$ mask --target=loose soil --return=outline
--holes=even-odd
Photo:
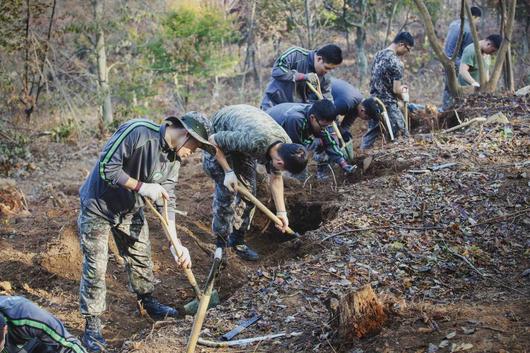
[[[394,144],[378,145],[370,154],[374,159],[367,171],[361,171],[365,155],[358,154],[359,173],[348,178],[338,171],[324,183],[311,178],[305,184],[295,180],[286,180],[286,198],[292,227],[303,234],[302,239],[292,239],[278,233],[266,218],[257,211],[248,238],[249,244],[263,256],[257,264],[242,261],[229,251],[217,285],[222,301],[221,305],[209,311],[202,336],[214,340],[256,311],[264,318],[240,335],[246,337],[285,331],[301,334],[243,349],[208,349],[200,346],[197,352],[458,352],[528,352],[530,344],[529,259],[530,255],[529,166],[528,162],[530,125],[526,115],[515,117],[509,116],[513,125],[513,140],[506,141],[501,127],[491,126]],[[0,232],[0,280],[11,283],[9,294],[24,295],[58,316],[78,336],[83,330],[83,320],[78,311],[78,293],[81,259],[77,236],[78,189],[96,159],[102,144],[91,141],[77,146],[52,143],[35,143],[32,166],[15,178],[16,186],[26,197],[29,213],[4,218]],[[191,316],[156,324],[139,314],[134,294],[129,290],[123,262],[111,242],[107,280],[108,289],[104,333],[111,345],[111,352],[182,352],[191,326]],[[187,216],[177,215],[178,233],[192,254],[194,274],[202,284],[208,274],[215,242],[210,231],[213,183],[203,174],[198,154],[183,164],[177,189],[177,209],[187,212]],[[338,340],[329,307],[330,300],[370,283],[384,305],[389,318],[382,331],[373,337],[347,342]],[[180,307],[194,297],[183,274],[175,266],[160,226],[154,216],[148,215],[155,274],[158,281],[155,294],[162,302]],[[270,206],[272,200],[261,182],[257,196]],[[453,161],[457,166],[436,171],[428,168]],[[365,127],[357,122],[353,131],[357,142]]]

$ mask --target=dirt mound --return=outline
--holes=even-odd
[[[56,273],[67,279],[80,280],[82,260],[82,255],[79,242],[76,223],[73,221],[62,227],[56,239],[52,240],[48,245],[47,251],[36,258],[36,263],[51,273]]]
[[[0,178],[0,218],[5,218],[13,216],[25,216],[29,215],[29,213],[26,199],[23,193],[18,189],[14,180],[10,179]]]

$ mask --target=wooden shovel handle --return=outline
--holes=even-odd
[[[158,217],[162,225],[165,234],[167,238],[173,247],[178,257],[180,257],[184,254],[178,250],[178,239],[172,235],[169,229],[168,208],[166,199],[164,199],[164,216],[154,207],[150,200],[145,197],[145,202],[150,210]],[[189,268],[185,268],[184,271],[187,278],[189,282],[193,288],[196,296],[199,301],[202,294],[195,277],[191,269]]]
[[[259,200],[244,186],[240,183],[238,183],[238,192],[251,202],[270,219],[279,226],[283,225],[282,221]],[[288,226],[286,233],[290,235],[298,236],[299,235]]]
[[[332,125],[334,131],[339,141],[340,145],[341,148],[345,146],[345,142],[341,133],[335,121],[334,121]],[[317,96],[319,100],[323,100],[323,96],[320,91],[320,87],[316,88],[309,82],[306,83],[310,90]]]

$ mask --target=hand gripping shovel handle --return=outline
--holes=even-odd
[[[151,201],[146,198],[145,202],[149,208],[159,219],[162,225],[165,234],[168,240],[169,240],[175,251],[177,256],[180,257],[183,255],[181,251],[178,250],[178,244],[177,240],[172,234],[169,230],[169,223],[167,202],[164,198],[164,216],[156,210]],[[200,300],[202,296],[202,293],[197,283],[195,276],[190,268],[185,268],[184,271],[187,278],[194,290],[197,300]]]
[[[270,219],[275,223],[280,226],[283,224],[281,220],[260,201],[244,186],[240,183],[238,183],[238,192],[251,202]],[[297,237],[301,236],[289,227],[288,227],[286,231],[287,234]]]

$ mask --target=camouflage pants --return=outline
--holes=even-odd
[[[217,239],[217,246],[226,246],[227,242],[230,236],[232,244],[243,244],[245,234],[250,227],[251,221],[254,213],[255,207],[252,203],[244,201],[239,194],[235,194],[229,191],[224,185],[224,172],[222,168],[213,156],[207,153],[203,153],[203,165],[204,171],[215,181],[215,192],[213,202],[213,211],[212,230]],[[226,157],[232,167],[240,182],[243,182],[250,191],[254,194],[256,193],[256,172],[257,162],[253,159],[238,153],[232,153]]]
[[[112,225],[106,220],[90,212],[82,207],[78,219],[78,225],[81,248],[83,255],[82,277],[80,284],[80,310],[83,315],[100,315],[106,308],[106,285],[105,280],[108,258],[108,252],[109,234],[112,233],[121,256],[125,261],[130,285],[133,291],[139,295],[151,293],[154,289],[153,264],[151,258],[151,248],[147,223],[141,210],[135,214],[128,215],[119,225]]]
[[[390,122],[393,132],[395,138],[397,138],[400,133],[405,136],[409,136],[405,128],[404,118],[403,114],[396,101],[386,101],[384,103],[387,110]],[[380,132],[379,119],[370,119],[368,123],[368,130],[363,136],[361,145],[361,149],[367,149],[372,147]]]

